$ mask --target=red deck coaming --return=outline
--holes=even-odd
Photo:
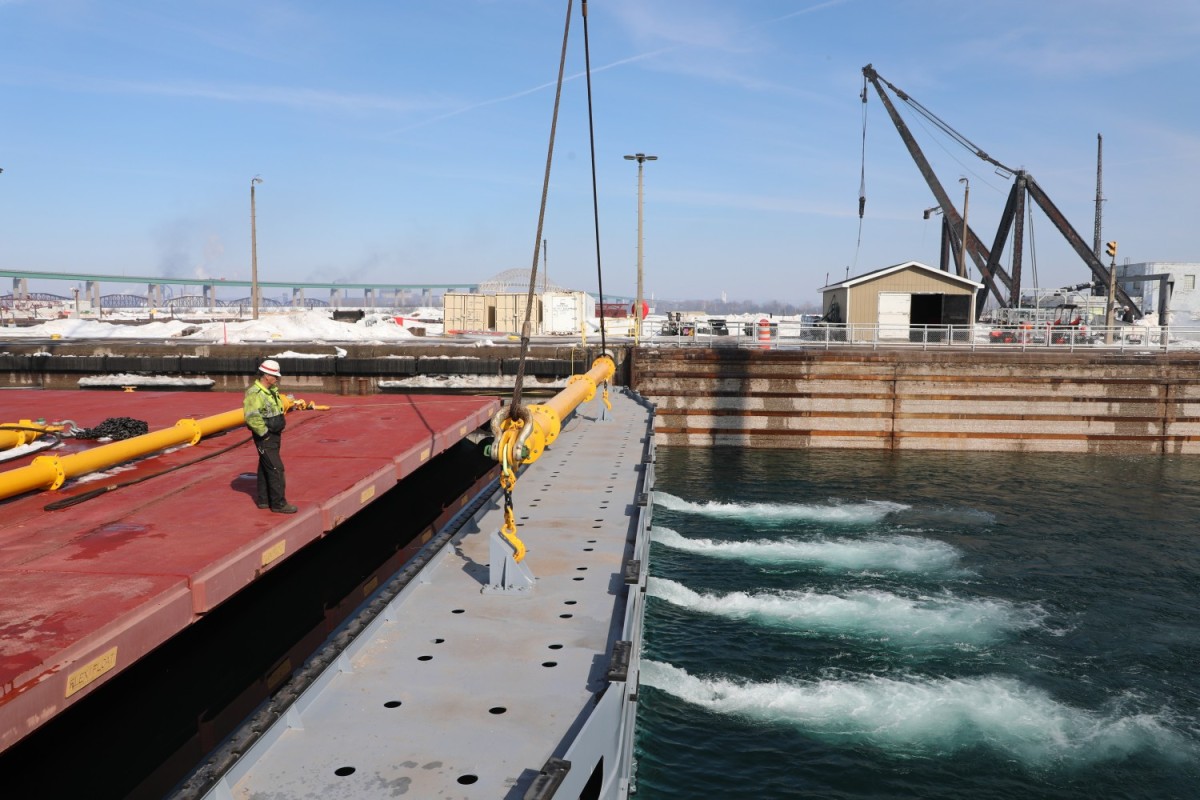
[[[37,492],[0,503],[0,718],[1,751],[308,543],[328,532],[421,465],[491,418],[499,402],[491,398],[423,396],[347,397],[304,396],[333,409],[289,414],[283,448],[290,500],[302,509],[296,516],[275,515],[254,507],[256,455],[243,429],[149,458],[108,480],[66,486],[59,492]],[[11,391],[0,394],[0,423],[39,418],[72,420],[89,427],[110,416],[128,416],[148,421],[152,431],[173,425],[180,418],[209,416],[237,408],[240,398],[233,394],[141,392],[135,394]],[[190,462],[228,447],[228,452],[58,512],[45,512],[42,507],[55,499]],[[69,696],[66,679],[86,666],[96,675],[85,682],[77,675]],[[106,656],[116,646],[115,665]]]

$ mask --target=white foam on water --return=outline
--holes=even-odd
[[[1140,713],[1094,712],[1064,705],[1040,690],[1007,677],[897,679],[872,676],[853,681],[823,680],[803,683],[779,680],[761,683],[741,682],[724,678],[702,679],[672,665],[646,659],[641,666],[640,681],[707,710],[770,724],[789,724],[823,740],[869,746],[900,755],[946,756],[969,748],[984,747],[1002,752],[1028,766],[1040,768],[1120,760],[1140,751],[1152,751],[1169,758],[1194,758],[1196,747],[1167,727],[1157,715]]]
[[[930,572],[955,568],[960,556],[959,551],[951,545],[935,540],[899,535],[841,540],[764,539],[757,541],[715,541],[711,539],[685,537],[670,528],[655,526],[651,529],[653,540],[674,549],[710,557],[781,565],[786,564],[814,565],[827,570],[852,571],[875,570],[890,572]]]
[[[868,501],[859,503],[798,504],[780,503],[726,503],[711,501],[700,503],[688,501],[666,492],[654,491],[654,504],[669,510],[720,518],[734,518],[781,525],[791,522],[802,521],[848,524],[861,524],[878,522],[891,513],[908,509],[908,505],[887,501]]]
[[[726,618],[828,634],[874,637],[921,645],[954,644],[984,645],[998,640],[1008,633],[1038,626],[1045,615],[1038,607],[1020,607],[1002,600],[964,599],[947,596],[909,598],[883,591],[859,590],[837,595],[803,591],[714,594],[695,592],[677,581],[651,576],[648,585],[649,594],[678,606]]]

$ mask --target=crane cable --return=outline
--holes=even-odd
[[[600,306],[601,353],[607,352],[604,307],[604,298],[602,276],[596,168],[595,143],[590,62],[590,52],[588,30],[587,0],[581,0],[587,94],[589,139],[591,158],[594,228],[595,232],[598,290]],[[635,319],[640,320],[642,309],[635,309]],[[607,383],[605,391],[607,397]]]
[[[1032,206],[1029,206],[1027,214],[1028,218],[1028,222],[1027,226],[1029,234],[1029,251],[1033,277],[1034,287],[1039,286],[1037,271],[1037,256],[1033,224],[1034,217]]]
[[[877,77],[890,88],[896,95],[901,100],[941,130],[958,144],[986,162],[990,163],[1010,176],[1018,171],[998,161],[969,139],[905,92],[881,76]]]
[[[521,398],[525,368],[530,338],[530,322],[536,288],[537,271],[542,238],[558,116],[560,106],[570,23],[573,0],[568,0],[568,4],[561,51],[549,139],[533,254],[525,316],[521,331],[519,360],[513,395],[509,408],[508,418],[516,423],[520,420]]]
[[[524,545],[517,536],[512,501],[512,493],[516,478],[515,470],[520,461],[525,441],[532,432],[532,414],[521,403],[521,398],[530,339],[532,311],[536,285],[539,252],[543,239],[544,221],[554,148],[557,122],[561,101],[573,0],[568,0],[544,174],[533,253],[525,316],[521,331],[520,349],[512,399],[506,412],[502,410],[493,420],[493,432],[500,447],[502,467],[501,484],[504,494],[504,521],[499,534],[514,550],[514,560],[519,563],[525,555]],[[515,463],[510,463],[508,455],[511,450]]]
[[[862,230],[866,199],[865,192],[865,157],[867,126],[867,110],[868,82],[864,75],[863,88],[860,96],[862,103],[862,135],[860,177],[860,191],[858,209],[859,222],[854,264],[856,269],[861,246]]]

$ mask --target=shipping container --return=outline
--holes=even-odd
[[[496,296],[475,293],[448,293],[443,294],[444,330],[448,333],[456,331],[485,331],[496,330],[495,324]]]
[[[525,318],[528,302],[528,295],[524,293],[503,293],[495,295],[495,325],[493,329],[499,332],[515,334],[519,335]],[[530,334],[535,335],[541,333],[541,302],[535,297],[532,310],[530,323]]]
[[[579,334],[584,322],[594,319],[596,301],[590,294],[580,291],[546,292],[542,294],[543,323],[541,333],[549,335],[566,335]]]

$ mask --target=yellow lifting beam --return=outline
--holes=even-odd
[[[194,445],[203,438],[244,424],[244,411],[239,409],[200,419],[181,419],[172,427],[62,456],[39,456],[26,466],[0,473],[0,500],[40,489],[57,490],[70,478],[101,470],[178,445]],[[284,395],[284,412],[294,408],[325,408],[303,400],[293,400]]]
[[[55,433],[63,430],[66,426],[62,425],[47,425],[40,421],[26,420],[21,420],[14,423],[6,423],[0,424],[0,450],[5,450],[23,446],[32,442],[44,434]]]
[[[507,418],[508,409],[502,409],[493,421],[493,429],[496,439],[491,452],[501,464],[502,472],[500,481],[505,493],[504,523],[499,534],[513,550],[513,561],[520,564],[527,550],[517,534],[511,499],[511,493],[516,481],[516,469],[521,464],[531,464],[559,437],[563,420],[580,405],[594,399],[599,384],[604,384],[603,403],[611,411],[607,385],[615,372],[615,363],[610,356],[601,356],[594,361],[591,369],[585,374],[571,376],[567,386],[544,404],[534,404],[526,407],[527,415],[519,419]]]

